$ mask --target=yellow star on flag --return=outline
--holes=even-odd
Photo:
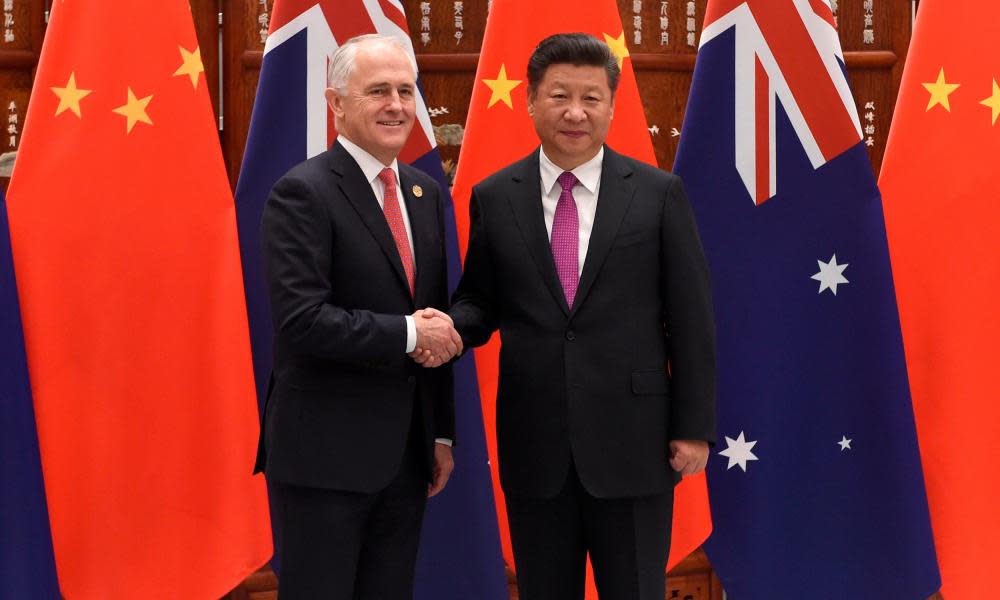
[[[992,95],[979,103],[992,109],[992,124],[995,125],[1000,114],[1000,85],[999,87],[995,78],[992,82]]]
[[[92,90],[79,89],[75,81],[75,72],[71,72],[69,79],[65,87],[51,87],[50,89],[56,94],[59,99],[59,103],[55,113],[56,116],[67,110],[72,111],[77,117],[82,118],[80,103],[81,99],[90,94]]]
[[[946,82],[943,67],[940,71],[936,82],[930,83],[922,83],[923,87],[929,91],[931,95],[925,112],[939,104],[945,108],[950,113],[949,95],[955,91],[961,84],[951,84]]]
[[[513,108],[511,93],[512,90],[522,83],[522,80],[514,80],[508,79],[505,68],[505,64],[502,63],[498,75],[496,79],[487,79],[481,80],[491,89],[492,93],[487,108],[491,107],[499,101],[503,101],[509,108]]]
[[[177,76],[188,75],[194,88],[197,88],[200,73],[204,72],[204,69],[200,54],[200,47],[196,47],[193,52],[189,52],[185,48],[178,46],[183,63],[172,75]]]
[[[128,102],[123,106],[113,109],[112,112],[125,116],[127,119],[127,134],[130,132],[137,122],[141,122],[152,125],[152,121],[146,112],[146,108],[153,96],[151,95],[138,100],[132,90],[129,86],[127,90],[128,98]]]
[[[618,65],[620,69],[622,68],[624,59],[630,55],[625,40],[624,31],[617,38],[613,37],[606,33],[603,34],[606,42],[610,49],[617,58]]]

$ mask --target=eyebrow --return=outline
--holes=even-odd
[[[388,81],[380,81],[382,82],[377,82],[367,85],[365,89],[370,89],[387,86],[391,87],[410,88],[416,87],[412,82],[406,82],[394,87],[394,84]]]
[[[570,85],[586,85],[585,90],[596,90],[600,91],[602,87],[598,84],[587,84],[573,81],[569,80],[555,80],[551,83],[553,87],[566,87]]]

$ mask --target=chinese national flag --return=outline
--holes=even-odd
[[[923,0],[920,6],[893,120],[880,179],[920,448],[945,599],[986,598],[997,595],[991,576],[1000,562],[1000,513],[995,506],[1000,493],[1000,379],[997,374],[1000,315],[996,302],[1000,294],[1000,167],[1000,65],[995,51],[986,51],[1000,39],[1000,4],[994,1],[949,2],[944,0]]]
[[[539,42],[549,35],[564,32],[584,32],[606,41],[619,58],[622,74],[615,100],[615,110],[607,141],[608,145],[617,151],[654,165],[656,161],[634,75],[616,2],[612,0],[583,0],[570,7],[564,3],[529,0],[494,0],[488,19],[473,90],[453,193],[463,254],[467,247],[469,219],[468,205],[472,187],[487,176],[532,152],[540,144],[526,109],[528,59]],[[712,530],[704,475],[688,477],[676,488],[672,542],[668,567],[682,560],[702,543]],[[499,339],[496,335],[488,344],[475,352],[500,524],[503,550],[507,565],[514,566],[504,503],[497,467],[495,416]],[[588,597],[597,597],[593,585],[588,583]]]
[[[55,2],[36,75],[24,135],[8,195],[11,237],[59,584],[63,597],[78,599],[222,597],[272,554],[264,480],[251,474],[258,424],[233,201],[226,176],[190,10],[186,0],[70,0]]]

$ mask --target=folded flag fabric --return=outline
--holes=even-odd
[[[996,375],[997,341],[1000,337],[1000,314],[995,305],[1000,292],[1000,203],[1000,173],[996,158],[1000,152],[1000,72],[992,45],[1000,35],[1000,4],[983,0],[961,2],[921,1],[898,96],[880,179],[909,374],[944,597],[948,599],[987,598],[997,594],[990,574],[1000,562],[1000,513],[995,509],[1000,487],[996,461],[1000,454],[1000,380]]]
[[[190,9],[183,0],[77,0],[53,5],[8,197],[11,238],[54,552],[61,594],[68,598],[219,598],[266,561],[271,549],[264,480],[250,474],[258,429],[234,207],[224,167]]]
[[[880,197],[872,173],[830,6],[825,0],[709,0],[675,168],[686,183],[711,268],[718,336],[718,421],[720,445],[709,459],[708,478],[714,531],[704,547],[729,596],[738,599],[807,598],[927,598],[940,587],[918,451]]]
[[[57,600],[60,596],[56,574],[32,400],[10,243],[5,198],[0,189],[0,481],[5,482],[0,488],[0,531],[5,532],[0,539],[0,581],[4,581],[3,597]]]

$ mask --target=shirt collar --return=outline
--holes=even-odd
[[[594,193],[600,180],[603,163],[604,149],[603,144],[598,153],[590,160],[578,166],[571,171],[577,178],[579,183],[592,193]],[[550,160],[540,146],[539,151],[539,162],[542,187],[549,194],[558,183],[557,179],[565,171]]]
[[[370,185],[371,185],[385,167],[379,160],[343,135],[339,134],[337,137],[337,141],[355,160],[363,172]],[[389,166],[395,174],[397,182],[399,182],[398,161],[394,158],[392,162]]]

